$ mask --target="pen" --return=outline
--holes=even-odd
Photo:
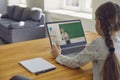
[[[43,73],[56,69],[57,68],[50,68],[52,69],[43,70],[45,71],[36,72],[35,75],[37,75]]]

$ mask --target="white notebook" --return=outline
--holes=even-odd
[[[56,67],[55,66],[44,59],[42,58],[33,58],[35,59],[31,59],[18,62],[29,71],[32,73],[38,74],[52,70],[54,70]]]

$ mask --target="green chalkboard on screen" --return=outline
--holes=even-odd
[[[64,24],[59,24],[59,28],[62,29],[64,29],[65,32],[67,32],[70,38],[71,40],[71,38],[82,37],[84,36],[84,34],[81,22],[76,22],[72,23],[68,23]]]

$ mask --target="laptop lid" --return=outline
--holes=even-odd
[[[62,51],[67,50],[71,50],[80,47],[84,45],[86,45],[87,42],[85,36],[82,24],[80,20],[68,20],[64,21],[60,21],[52,22],[47,22],[46,25],[48,34],[50,41],[51,46],[53,44],[57,44],[61,47]],[[74,50],[74,52],[76,51],[78,50]],[[70,52],[72,51],[67,51]]]

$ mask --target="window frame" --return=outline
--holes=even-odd
[[[62,0],[62,8],[64,9],[76,11],[88,13],[92,13],[92,9],[88,8],[85,8],[85,0],[79,0],[79,5],[81,5],[77,7],[71,6],[66,6],[65,4],[66,0]],[[91,5],[92,5],[93,0],[92,0]]]

